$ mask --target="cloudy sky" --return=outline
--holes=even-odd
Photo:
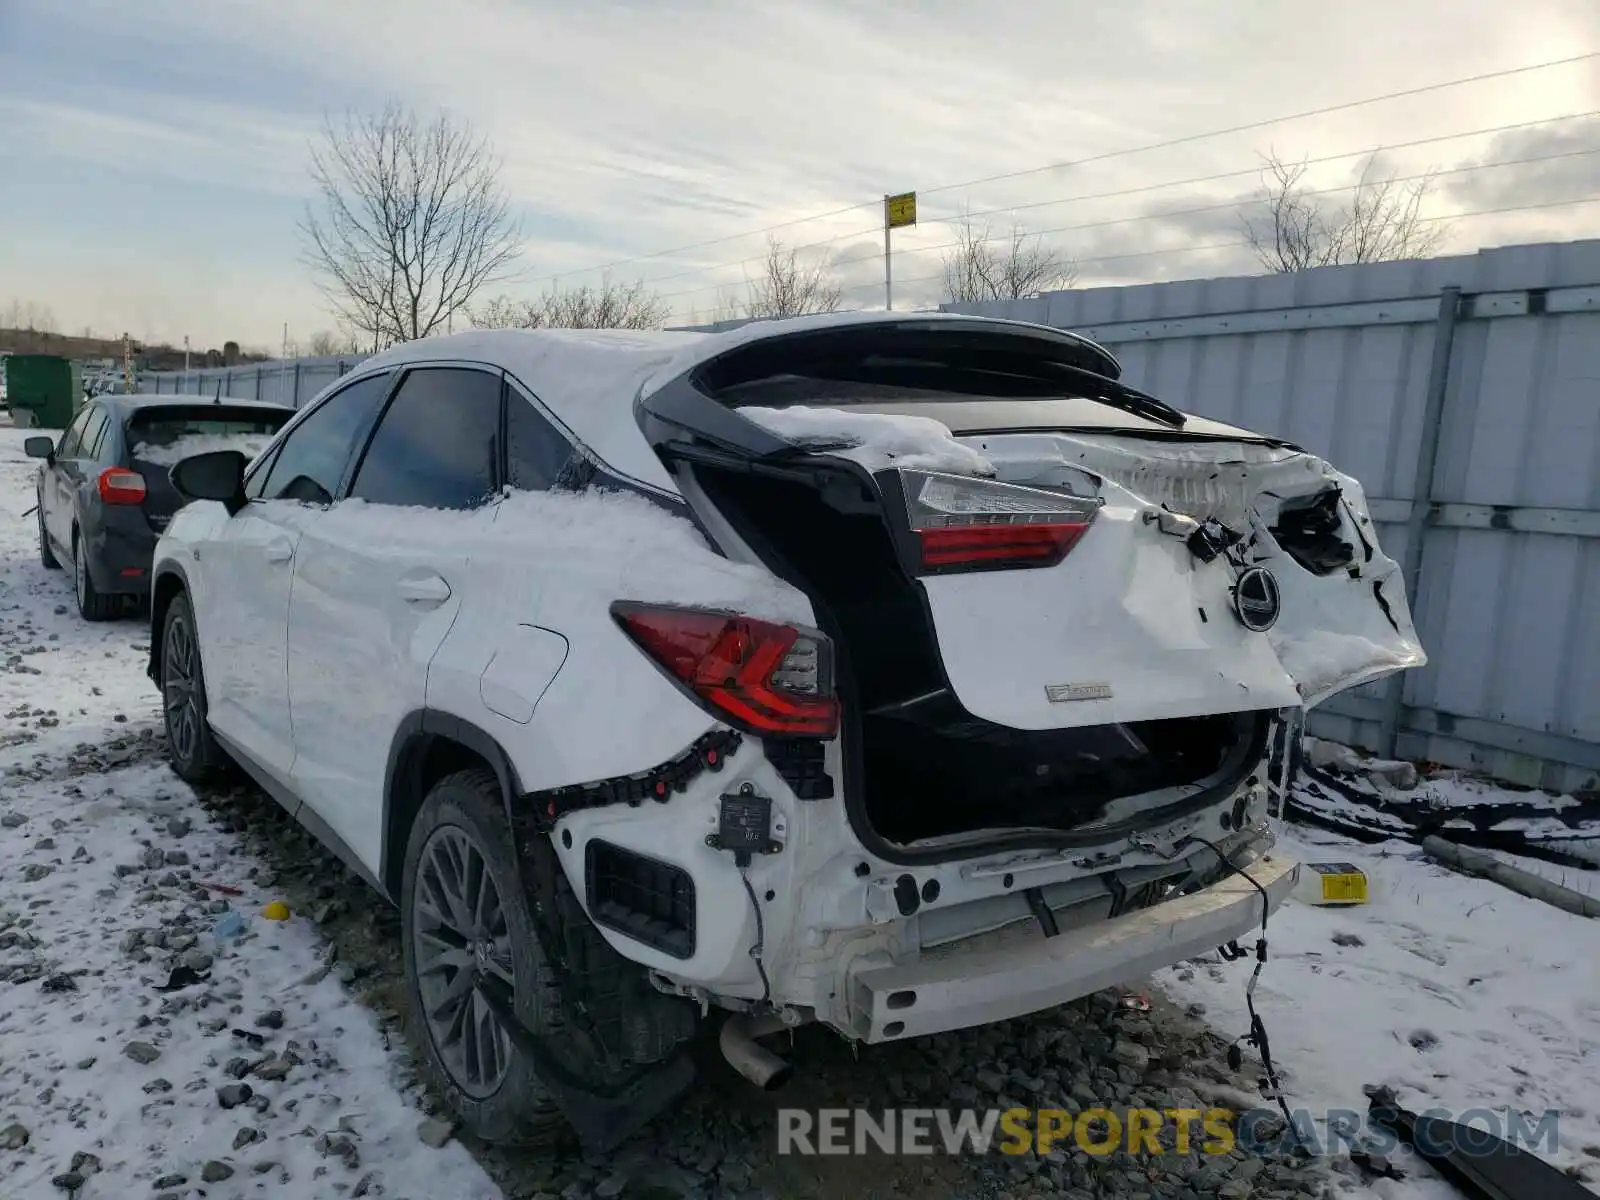
[[[851,307],[882,304],[878,198],[887,191],[920,190],[922,225],[896,234],[897,306],[937,301],[941,251],[963,209],[1007,230],[1014,221],[1077,260],[1085,285],[1250,272],[1255,265],[1241,242],[1239,202],[1255,193],[1261,153],[1311,159],[1310,187],[1336,189],[1352,181],[1365,153],[1384,146],[1381,170],[1404,177],[1439,170],[1426,211],[1448,221],[1445,249],[1600,235],[1600,204],[1563,204],[1600,195],[1599,58],[1159,148],[1143,147],[1403,90],[1600,50],[1600,5],[1593,0],[1088,0],[783,0],[434,0],[0,0],[0,302],[46,306],[60,328],[215,346],[227,337],[275,349],[286,321],[295,340],[332,325],[302,259],[295,226],[309,196],[307,148],[326,115],[400,99],[427,114],[444,108],[492,138],[527,239],[518,274],[496,290],[527,296],[599,276],[647,280],[683,318],[706,317],[756,269],[769,226],[792,221],[777,236],[833,264]]]

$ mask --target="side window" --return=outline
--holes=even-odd
[[[246,481],[244,490],[247,500],[260,499],[282,445],[272,450],[271,455],[259,465]]]
[[[457,510],[475,508],[495,491],[502,378],[496,374],[463,368],[425,368],[409,372],[380,421],[358,470],[349,495],[372,503]]]
[[[575,453],[572,444],[536,409],[512,390],[507,393],[506,435],[507,449],[507,483],[518,490],[541,491],[553,488],[571,463]]]
[[[111,422],[104,409],[97,409],[89,424],[85,428],[82,441],[82,458],[99,460],[107,440]]]
[[[292,430],[282,444],[259,496],[264,499],[286,499],[318,504],[331,503],[358,442],[387,393],[390,381],[388,373],[364,378],[329,397]]]
[[[95,410],[87,407],[72,421],[64,432],[58,445],[56,453],[57,458],[71,458],[77,453],[83,430]]]

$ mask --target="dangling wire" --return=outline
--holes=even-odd
[[[769,979],[763,963],[764,945],[764,919],[759,902],[745,870],[741,867],[740,876],[754,911],[757,931],[756,941],[749,950],[750,957],[754,960],[763,986],[762,1005],[770,1005],[772,991]]]
[[[1250,1024],[1249,1032],[1229,1046],[1229,1062],[1236,1070],[1242,1063],[1237,1044],[1243,1041],[1258,1049],[1266,1075],[1267,1098],[1275,1100],[1285,1122],[1287,1135],[1294,1140],[1296,1152],[1304,1153],[1272,1058],[1267,1030],[1254,1004],[1255,990],[1268,956],[1267,929],[1271,906],[1269,895],[1256,879],[1225,856],[1220,849],[1208,839],[1191,835],[1188,840],[1206,846],[1228,870],[1246,880],[1262,897],[1261,935],[1255,946],[1256,963],[1246,987],[1246,1001]],[[1225,961],[1237,961],[1249,954],[1235,941],[1218,949]]]

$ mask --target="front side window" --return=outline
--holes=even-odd
[[[388,374],[365,377],[328,398],[289,433],[277,454],[261,494],[263,499],[285,499],[324,505],[333,501],[356,447],[389,389]]]
[[[349,495],[376,504],[462,510],[477,507],[495,493],[502,377],[484,371],[451,367],[418,369],[408,373],[382,417],[356,473]]]

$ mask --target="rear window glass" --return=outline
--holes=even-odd
[[[137,414],[128,421],[127,434],[131,457],[157,465],[171,465],[185,458],[220,450],[237,450],[250,459],[259,454],[293,414],[289,412],[224,408],[220,409],[165,409]]]

